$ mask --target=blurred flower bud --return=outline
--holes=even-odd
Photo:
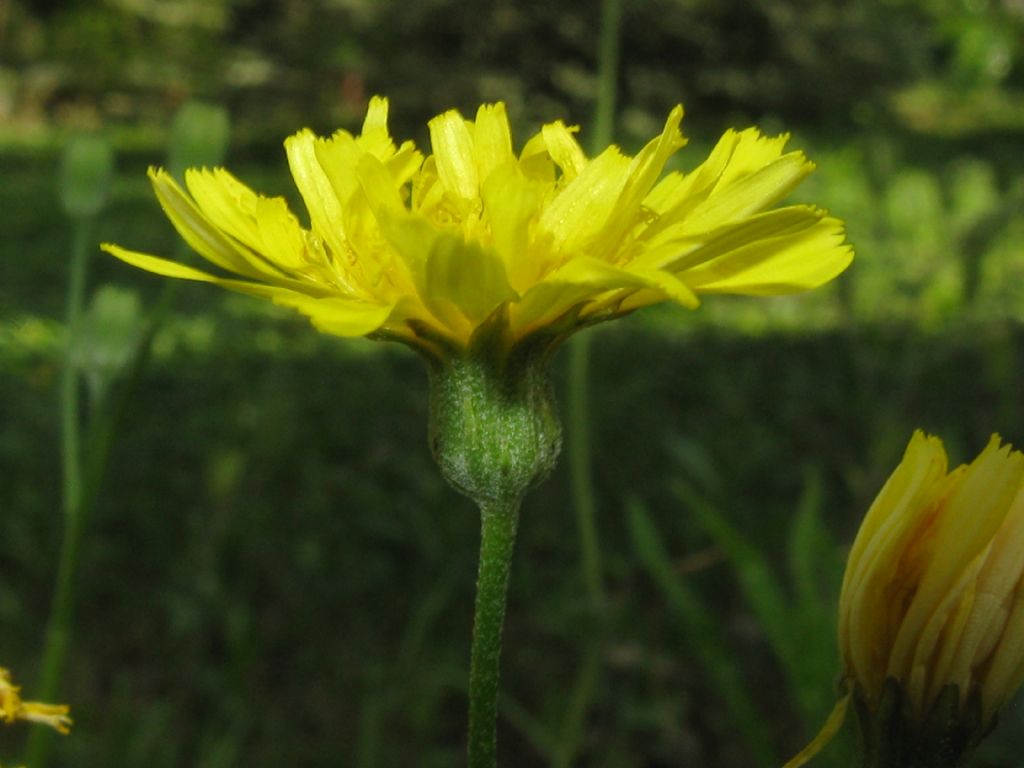
[[[168,154],[168,169],[175,178],[182,179],[186,168],[193,167],[214,167],[222,164],[228,147],[230,129],[228,113],[224,108],[200,102],[186,102],[177,112],[171,124]]]
[[[98,289],[77,328],[73,332],[70,356],[71,362],[82,374],[87,382],[94,401],[104,395],[111,382],[116,379],[137,353],[142,330],[140,302],[136,292],[110,285],[105,285]]]
[[[70,138],[65,147],[61,162],[59,194],[65,212],[73,218],[85,218],[95,216],[99,213],[107,201],[114,169],[113,153],[107,141],[98,135],[83,134]]]

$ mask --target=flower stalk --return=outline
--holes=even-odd
[[[481,545],[474,613],[469,688],[468,762],[469,768],[493,768],[497,763],[497,707],[499,688],[500,658],[508,583],[519,518],[519,500],[509,502],[485,502],[480,504],[481,522]]]
[[[505,321],[499,314],[475,335],[468,354],[454,354],[430,361],[430,445],[443,475],[451,485],[477,503],[481,517],[481,540],[471,653],[469,692],[468,763],[471,768],[494,768],[497,758],[497,714],[501,645],[511,561],[514,550],[521,499],[527,490],[545,478],[554,466],[561,447],[561,429],[548,367],[549,345],[534,339],[506,351],[502,341]]]
[[[82,447],[81,373],[75,365],[73,342],[84,314],[88,267],[95,221],[106,202],[113,170],[113,153],[102,137],[80,136],[69,142],[62,159],[60,194],[62,206],[72,222],[73,235],[66,303],[66,324],[67,334],[59,394],[59,408],[61,429],[62,497],[64,526],[57,577],[52,598],[41,670],[40,691],[43,698],[50,699],[56,695],[67,654],[73,611],[75,577],[89,500]],[[27,747],[31,763],[42,768],[47,759],[50,741],[44,731],[35,731]]]

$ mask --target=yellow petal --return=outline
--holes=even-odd
[[[390,157],[395,151],[394,144],[390,137],[387,126],[389,102],[386,98],[379,96],[373,96],[370,100],[360,136],[356,140],[362,150],[382,159]]]
[[[625,183],[629,161],[615,147],[611,147],[588,164],[574,180],[564,187],[542,213],[538,225],[540,230],[550,235],[555,248],[568,255],[585,253],[587,244],[595,240],[607,223]]]
[[[890,670],[909,670],[930,620],[948,598],[968,567],[987,546],[1002,523],[1024,475],[1024,455],[1010,451],[1008,446],[999,446],[998,438],[994,437],[986,448],[962,475],[962,479],[945,503],[946,511],[935,534],[934,549],[907,610],[892,649]]]
[[[663,210],[673,212],[673,220],[677,217],[682,216],[708,198],[721,178],[730,161],[740,140],[740,134],[730,128],[722,135],[710,154],[697,168],[681,177],[667,188],[659,191]]]
[[[316,138],[310,130],[304,130],[286,139],[285,146],[290,170],[308,211],[313,228],[336,255],[346,253],[342,223],[342,207],[334,188],[317,157]],[[344,177],[343,168],[335,174]]]
[[[648,270],[629,267],[621,268],[596,259],[581,258],[573,260],[553,274],[549,279],[557,281],[590,285],[601,290],[640,289],[649,289],[659,291],[666,298],[692,309],[699,305],[699,301],[690,287],[672,274],[658,270]]]
[[[10,671],[0,666],[0,722],[12,724],[19,720],[33,722],[49,726],[64,734],[69,733],[72,721],[68,714],[70,709],[65,705],[57,705],[21,700],[20,688],[12,683]]]
[[[546,184],[552,184],[555,180],[555,165],[549,153],[548,147],[543,132],[537,133],[526,142],[519,156],[519,166],[524,176],[534,181]]]
[[[414,144],[410,141],[402,144],[398,149],[395,154],[385,161],[389,171],[395,180],[397,185],[401,186],[410,182],[423,163],[423,155],[416,149]]]
[[[735,293],[753,295],[775,295],[804,291],[827,282],[843,271],[853,259],[852,249],[845,243],[841,222],[835,219],[810,216],[801,224],[781,234],[753,241],[693,267],[678,271],[681,278],[699,293]]]
[[[494,170],[514,159],[510,129],[504,103],[500,102],[492,105],[481,105],[477,112],[473,128],[473,142],[475,151],[478,179],[485,181]]]
[[[70,710],[66,705],[53,705],[34,702],[22,702],[18,717],[26,721],[48,726],[65,735],[69,734],[73,722],[68,714]]]
[[[687,229],[696,232],[713,228],[724,222],[747,216],[764,210],[778,202],[792,191],[814,168],[801,153],[790,153],[767,165],[726,185],[720,185],[706,202],[690,211],[686,218]],[[666,220],[672,217],[668,214]]]
[[[991,656],[1001,642],[1015,604],[1016,588],[1024,576],[1024,558],[1020,557],[1024,549],[1024,491],[1019,490],[1004,521],[995,536],[975,583],[972,609],[958,638],[945,637],[946,655],[951,655],[948,672],[937,675],[958,685],[961,690],[966,690],[977,667]],[[1014,646],[1019,655],[1024,659],[1024,650]],[[983,699],[983,707],[991,704]]]
[[[132,251],[110,243],[102,243],[101,248],[106,252],[131,265],[162,276],[195,281],[211,283],[233,291],[264,298],[275,298],[279,296],[295,294],[306,294],[312,296],[327,296],[335,292],[324,286],[302,283],[290,280],[280,280],[276,285],[221,278],[173,261],[138,252]]]
[[[449,194],[465,200],[471,200],[477,196],[479,185],[472,137],[466,122],[457,111],[451,110],[431,119],[428,124],[434,156],[440,181]]]
[[[376,156],[365,150],[359,140],[344,131],[338,131],[328,139],[316,139],[312,145],[316,161],[327,180],[343,212],[353,195],[360,188],[354,174],[360,159],[367,155]],[[343,230],[347,239],[349,233]]]
[[[908,539],[921,533],[921,525],[930,522],[920,520],[918,510],[932,510],[932,503],[946,483],[947,458],[942,442],[917,430],[908,445],[903,459],[886,483],[868,512],[851,549],[840,595],[839,620],[840,652],[847,670],[865,689],[870,705],[874,704],[881,693],[898,624],[889,619],[889,608],[877,597],[894,578],[912,585],[914,576],[905,572],[909,564],[903,563]]]
[[[392,305],[371,303],[334,297],[316,298],[292,294],[276,296],[274,300],[276,304],[294,309],[307,316],[319,331],[343,337],[355,337],[364,336],[378,330],[387,320],[393,309]]]
[[[535,250],[530,259],[526,257],[530,252],[530,222],[537,213],[541,201],[535,185],[524,176],[514,159],[495,169],[486,179],[482,186],[481,194],[487,219],[490,225],[491,237],[494,249],[502,258],[511,284],[524,289],[537,278],[535,268],[541,256]]]
[[[425,218],[400,210],[393,210],[383,206],[377,211],[377,219],[381,233],[393,250],[404,262],[414,282],[418,294],[426,295],[426,266],[429,255],[440,232]]]
[[[730,130],[723,134],[710,155],[698,168],[683,177],[659,184],[645,204],[660,215],[658,220],[649,227],[645,236],[649,239],[668,227],[680,227],[690,234],[712,229],[737,218],[763,210],[782,199],[814,168],[799,151],[782,156],[781,151],[788,137],[767,138],[754,128],[739,132]]]
[[[728,186],[738,179],[753,174],[781,157],[784,148],[789,139],[789,134],[784,134],[774,137],[767,137],[755,128],[748,128],[738,133],[727,164],[718,180],[718,187]]]
[[[599,247],[593,254],[612,260],[621,246],[622,239],[628,231],[643,219],[645,213],[639,208],[660,175],[669,157],[685,144],[679,131],[679,127],[683,114],[682,106],[676,106],[669,115],[661,135],[647,144],[632,160],[626,172],[626,181],[599,238]]]
[[[587,301],[594,301],[618,291],[654,291],[663,299],[671,299],[691,309],[700,303],[688,286],[670,274],[654,270],[639,270],[620,268],[598,259],[578,258],[570,261],[529,290],[518,305],[514,307],[513,315],[517,328],[523,331],[550,322]]]
[[[521,338],[554,323],[565,315],[581,308],[588,301],[600,294],[600,290],[585,284],[545,281],[532,286],[520,301],[510,306],[510,331],[514,337]]]
[[[393,215],[404,210],[404,204],[400,194],[398,186],[388,167],[382,162],[371,155],[365,155],[359,159],[354,171],[354,175],[369,204],[370,209],[376,213],[386,211]]]
[[[988,719],[1019,689],[1024,681],[1024,611],[1024,589],[1019,588],[1013,593],[1008,617],[997,646],[986,671],[982,685],[981,696],[984,717]]]
[[[261,257],[244,246],[228,237],[205,216],[180,187],[170,174],[163,170],[151,168],[149,174],[153,187],[161,206],[179,234],[196,252],[217,266],[244,276],[259,279],[272,279],[283,275],[282,271],[270,265]]]
[[[258,195],[224,169],[204,170],[189,169],[186,173],[186,184],[197,205],[212,224],[229,234],[276,266],[289,270],[301,267],[304,242],[302,231],[283,198],[269,198]]]
[[[215,226],[251,247],[259,247],[259,243],[253,243],[254,226],[253,217],[257,194],[223,168],[211,169],[186,169],[185,176],[186,188],[199,208]]]
[[[464,241],[456,236],[443,234],[436,238],[428,258],[426,268],[426,292],[422,299],[434,309],[447,303],[457,308],[474,327],[491,314],[498,304],[519,298],[508,282],[503,263],[497,255],[475,243]]]
[[[934,701],[946,684],[954,682],[949,676],[956,647],[968,626],[970,617],[975,605],[976,592],[974,583],[983,563],[983,556],[978,556],[953,581],[931,614],[921,627],[905,671],[896,666],[902,660],[894,656],[890,663],[891,675],[905,681],[904,690],[913,711],[919,715],[925,714],[930,703]]]
[[[680,191],[685,183],[683,174],[678,171],[672,171],[661,178],[654,186],[643,201],[644,206],[660,217],[666,211],[674,205],[678,204],[681,198]]]
[[[631,211],[638,207],[650,192],[661,174],[668,159],[686,143],[679,131],[679,127],[683,116],[683,108],[678,104],[669,114],[661,135],[648,143],[633,159],[628,170],[628,179],[619,202],[620,208]]]
[[[588,164],[585,154],[573,134],[579,131],[578,126],[568,127],[561,121],[544,125],[540,134],[549,156],[560,169],[564,182],[569,182],[576,178]]]
[[[255,208],[255,238],[261,245],[261,252],[286,271],[293,272],[304,267],[305,234],[283,198],[257,196]]]

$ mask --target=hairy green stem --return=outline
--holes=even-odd
[[[470,667],[468,762],[469,768],[494,768],[497,763],[497,712],[501,643],[511,562],[515,543],[519,513],[519,498],[506,502],[488,501],[480,504],[481,520],[481,540]]]

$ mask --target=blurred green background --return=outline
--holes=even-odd
[[[1024,180],[1024,2],[1012,0],[626,0],[622,10],[617,140],[631,152],[657,131],[675,102],[687,105],[680,168],[694,167],[726,126],[787,131],[820,167],[794,198],[819,204],[846,220],[858,260],[834,285],[809,295],[766,300],[710,298],[698,312],[656,308],[592,333],[591,433],[607,604],[599,617],[587,606],[565,463],[526,503],[512,581],[503,672],[501,747],[504,766],[777,766],[807,742],[832,706],[837,670],[833,618],[845,547],[915,427],[939,434],[957,463],[973,457],[993,431],[1024,445]],[[104,484],[83,541],[70,658],[59,698],[74,705],[75,732],[55,745],[55,765],[89,766],[453,766],[462,760],[467,661],[478,526],[474,507],[443,484],[426,449],[426,377],[418,360],[400,348],[320,337],[300,318],[204,285],[180,285],[124,410]],[[519,141],[553,118],[580,123],[585,144],[595,98],[599,4],[501,0],[0,0],[0,659],[31,692],[39,667],[61,536],[58,396],[72,227],[57,197],[59,157],[68,136],[94,131],[112,142],[118,172],[92,237],[171,256],[179,247],[149,189],[145,167],[166,162],[168,127],[181,105],[197,99],[226,108],[232,121],[227,165],[253,188],[297,201],[280,142],[300,127],[358,129],[369,94],[391,97],[393,135],[426,144],[425,119],[455,105],[469,115],[481,101],[506,100]],[[163,282],[95,252],[88,293],[109,284],[137,292],[144,314],[156,304]],[[1024,755],[1024,711],[1015,704],[972,766],[1010,768]],[[20,755],[26,730],[0,730],[0,757]],[[849,742],[831,747],[817,765],[850,765]]]

